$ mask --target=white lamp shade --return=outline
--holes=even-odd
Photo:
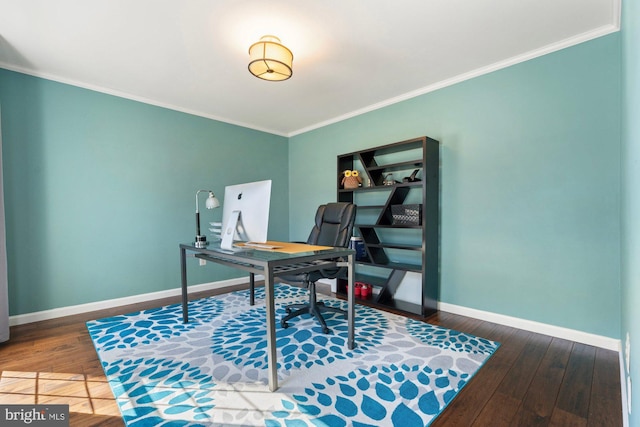
[[[280,43],[279,38],[267,35],[262,37],[259,42],[255,43],[249,48],[250,62],[248,67],[250,72],[255,76],[262,79],[272,81],[280,81],[288,79],[292,76],[292,67],[293,55],[290,50]]]
[[[210,192],[208,197],[206,200],[205,204],[207,209],[212,209],[216,208],[220,206],[219,200],[215,197],[213,193]]]

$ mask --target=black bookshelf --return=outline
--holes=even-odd
[[[365,304],[385,307],[426,317],[436,312],[440,282],[440,143],[426,136],[409,140],[340,155],[337,158],[337,201],[355,203],[358,207],[354,235],[363,238],[366,254],[356,262],[355,280],[373,286],[372,297],[356,300]],[[421,275],[421,289],[413,290],[416,296],[415,301],[398,300],[395,295],[409,271]],[[346,170],[357,170],[363,181],[358,188],[344,188],[342,172]],[[347,279],[339,278],[337,282],[337,295],[346,296]],[[403,211],[410,212],[410,216],[399,216]],[[416,208],[419,208],[420,216],[415,217]],[[394,175],[392,181],[388,174]]]

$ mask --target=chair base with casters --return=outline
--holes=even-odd
[[[337,247],[347,247],[351,237],[355,220],[356,206],[350,203],[329,203],[319,207],[316,213],[314,226],[306,243],[314,245]],[[278,277],[285,282],[297,285],[301,285],[308,288],[309,296],[309,304],[295,304],[285,307],[287,314],[281,321],[281,326],[287,329],[289,320],[307,313],[316,318],[322,328],[323,333],[327,334],[331,332],[322,316],[322,312],[329,312],[342,313],[347,320],[347,312],[338,308],[331,307],[317,301],[316,292],[316,281],[323,278],[332,279],[339,277],[344,270],[344,266],[327,270],[311,271],[307,273],[289,276],[285,275]]]
[[[311,282],[308,287],[309,293],[309,303],[288,305],[285,308],[287,315],[281,319],[281,326],[285,329],[289,327],[287,321],[304,314],[309,314],[317,319],[321,326],[323,333],[328,334],[332,331],[327,327],[326,322],[322,314],[324,312],[343,313],[345,320],[347,317],[347,311],[338,308],[325,305],[323,301],[317,301],[316,292],[316,286],[315,282]]]

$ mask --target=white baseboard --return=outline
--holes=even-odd
[[[623,423],[623,427],[629,427],[629,415],[627,403],[628,395],[625,374],[625,366],[621,340],[556,326],[475,309],[439,302],[438,309],[445,312],[469,317],[503,325],[576,342],[618,352],[620,368],[621,395],[622,401],[621,407]]]
[[[173,289],[107,300],[71,306],[12,316],[9,317],[9,325],[14,326],[78,314],[132,304],[181,295],[181,287]],[[199,292],[222,288],[247,283],[247,277],[219,281],[195,285],[189,285],[189,292]],[[255,280],[263,280],[263,277],[257,275]]]
[[[541,334],[577,342],[619,352],[621,348],[621,340],[556,326],[528,320],[484,311],[446,303],[439,302],[438,307],[442,311],[469,317]]]
[[[494,313],[441,302],[438,302],[438,308],[443,311],[503,325],[595,346],[619,352],[621,348],[621,340],[556,326]],[[77,305],[18,315],[10,316],[9,321],[10,326],[20,325],[40,321],[132,304],[181,295],[181,289],[178,287],[173,289]],[[198,292],[227,287],[247,283],[247,278],[239,278],[188,286],[190,292]],[[256,276],[256,280],[263,280],[262,276]]]

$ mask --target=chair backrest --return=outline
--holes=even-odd
[[[349,203],[344,203],[329,203],[325,205],[320,205],[316,213],[315,224],[307,240],[308,244],[337,247],[347,247],[352,234],[355,221],[356,211],[356,205]]]

